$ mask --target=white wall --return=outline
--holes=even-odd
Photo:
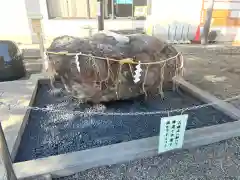
[[[15,40],[16,42],[20,41],[29,43],[31,42],[31,38],[29,26],[26,9],[25,4],[25,0],[0,0],[0,39],[4,39]]]
[[[200,16],[202,4],[202,0],[153,0],[152,12],[159,20],[163,20],[163,22],[176,21],[187,23],[196,24],[198,24],[200,20]]]

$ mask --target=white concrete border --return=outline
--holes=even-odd
[[[15,162],[14,167],[16,174],[19,179],[29,177],[47,174],[51,174],[54,177],[66,176],[95,167],[114,164],[141,158],[157,155],[158,141],[158,136],[147,138],[105,146],[86,150],[54,156],[24,162],[16,163]],[[190,148],[209,144],[233,137],[240,136],[240,121],[233,122],[217,125],[196,129],[186,131],[183,148]],[[227,115],[238,120],[240,119],[240,110],[202,90],[180,78],[173,79],[184,89],[205,102],[217,102],[218,104],[214,105],[215,108],[220,110]],[[0,166],[0,174],[4,170]]]
[[[24,178],[29,176],[33,176],[47,173],[52,175],[52,177],[61,177],[71,175],[75,173],[83,171],[91,168],[106,165],[110,165],[129,161],[142,158],[154,156],[158,154],[158,136],[147,138],[106,146],[70,153],[34,160],[13,164],[18,178]],[[240,121],[234,121],[236,122],[202,128],[186,131],[184,143],[183,148],[190,148],[209,144],[223,140],[228,139],[235,136],[240,136]]]
[[[20,144],[21,138],[29,118],[30,110],[24,109],[25,108],[20,109],[8,108],[0,105],[0,118],[7,143],[13,161],[17,153],[18,148]],[[0,102],[3,102],[11,104],[18,103],[19,105],[30,106],[33,104],[37,90],[38,80],[44,78],[44,76],[39,74],[34,74],[29,79],[25,80],[12,81],[4,82],[0,82]],[[3,174],[0,170],[0,179]],[[0,166],[2,166],[1,159],[0,161]]]
[[[30,111],[26,109],[19,109],[9,108],[3,106],[1,107],[0,108],[0,121],[1,121],[6,138],[9,150],[13,159],[14,159],[19,145],[21,136],[27,123]],[[19,105],[30,106],[31,106],[34,100],[37,90],[38,79],[41,78],[39,75],[33,75],[27,80],[23,80],[3,82],[0,83],[0,93],[2,94],[0,97],[1,101],[6,103],[13,104],[18,103]]]

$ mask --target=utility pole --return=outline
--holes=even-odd
[[[201,44],[208,44],[208,38],[211,24],[212,16],[212,14],[214,6],[214,1],[216,0],[208,0],[208,5],[207,9],[206,18],[204,25],[203,32],[203,37],[201,39]]]
[[[17,180],[13,167],[13,166],[10,153],[8,149],[7,144],[4,133],[2,127],[1,123],[0,122],[0,155],[6,171],[7,179],[8,180]]]
[[[97,0],[97,9],[98,23],[98,31],[100,31],[104,30],[104,14],[103,10],[104,6],[103,8],[104,2],[104,0]]]
[[[112,19],[115,19],[115,10],[114,6],[115,4],[115,0],[112,0],[111,3],[112,15]]]
[[[152,5],[152,0],[147,0],[147,15],[151,15]]]
[[[132,19],[134,19],[134,1],[132,1]]]
[[[88,0],[86,0],[87,8],[87,16],[89,20],[91,17],[90,3],[90,1]]]

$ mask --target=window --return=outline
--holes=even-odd
[[[96,18],[97,14],[97,0],[45,0],[47,1],[47,5],[49,17],[51,19],[71,19],[76,18],[91,19]],[[145,10],[147,7],[147,0],[104,0],[104,15],[105,19],[111,17],[112,15],[112,7],[114,13],[114,17],[118,18],[119,17],[134,17],[134,13],[137,17],[139,13],[135,14],[137,13],[134,11],[141,11],[140,14],[145,14]],[[112,4],[112,3],[114,3],[113,7]]]
[[[47,5],[49,17],[50,19],[67,18],[65,19],[74,18],[96,18],[96,4],[97,0],[45,0],[47,1]]]

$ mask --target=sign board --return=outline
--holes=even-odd
[[[137,17],[146,17],[147,15],[147,6],[135,6],[134,9],[134,16]]]
[[[39,34],[37,33],[42,33],[42,31],[41,20],[39,19],[31,19],[31,21],[33,32]]]
[[[133,4],[133,0],[115,0],[115,3],[118,4]]]
[[[182,148],[186,126],[187,125],[188,115],[186,114],[182,115],[180,115],[167,117],[161,118],[160,130],[159,139],[159,143],[158,152],[161,153],[172,150],[180,148]]]

